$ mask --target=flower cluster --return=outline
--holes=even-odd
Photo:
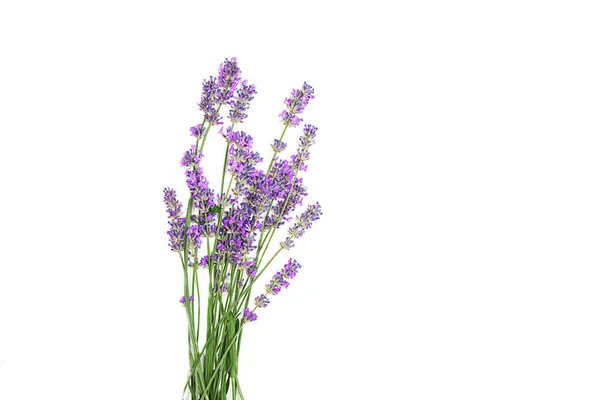
[[[178,201],[175,190],[170,188],[166,188],[163,190],[164,196],[164,201],[166,205],[167,209],[167,213],[171,219],[177,218],[181,216],[182,204]]]
[[[247,178],[253,172],[252,170],[256,165],[262,161],[262,158],[258,152],[256,152],[235,146],[231,146],[229,152],[228,169],[234,178],[242,177],[242,179]]]
[[[214,192],[209,186],[208,180],[204,174],[203,169],[199,164],[203,156],[202,154],[196,152],[196,148],[193,144],[190,149],[185,153],[181,161],[181,165],[186,167],[186,182],[194,202],[194,206],[198,212],[194,214],[199,216],[196,222],[202,225],[210,223],[214,218],[212,207],[216,206]],[[205,230],[209,229],[208,225]]]
[[[219,101],[222,103],[227,103],[234,95],[234,93],[241,79],[241,72],[236,59],[234,56],[231,60],[226,59],[220,66],[218,78],[218,85],[220,89],[220,97]]]
[[[254,94],[256,94],[256,89],[254,84],[248,84],[247,80],[244,80],[241,84],[239,89],[237,89],[236,95],[234,99],[230,102],[231,108],[229,112],[229,118],[232,123],[241,123],[247,116],[246,112],[249,106],[250,101],[254,99]]]
[[[302,119],[298,115],[302,113],[310,100],[314,98],[314,91],[313,87],[304,82],[302,88],[298,89],[293,89],[290,97],[285,99],[284,104],[286,105],[286,109],[281,112],[279,116],[284,124],[295,127],[301,123]]]
[[[264,308],[271,302],[265,294],[261,294],[255,298],[255,305],[259,308]]]
[[[288,145],[284,142],[277,139],[274,139],[274,143],[271,146],[274,152],[277,153],[284,151],[287,146]]]
[[[203,124],[199,124],[190,128],[190,133],[192,137],[197,137],[195,138],[201,139],[206,131],[206,129],[201,125]]]
[[[199,164],[203,155],[198,153],[195,145],[192,145],[190,149],[185,152],[180,162],[181,166],[187,167],[190,169],[199,168]]]
[[[266,286],[266,294],[275,295],[281,291],[281,288],[287,288],[289,285],[289,280],[294,278],[301,266],[296,260],[290,258],[288,261],[280,271],[276,272],[272,279]],[[255,298],[255,305],[260,308],[266,307],[269,303],[268,299],[265,294],[263,294]]]
[[[296,218],[295,224],[288,229],[289,236],[282,242],[280,244],[282,248],[287,249],[294,247],[294,240],[300,237],[311,227],[313,222],[319,219],[322,214],[321,205],[317,202],[316,204],[307,206],[307,209]]]
[[[310,159],[310,154],[309,149],[315,142],[316,132],[318,128],[312,125],[305,125],[303,130],[303,134],[300,138],[300,144],[296,154],[292,156],[292,164],[295,170],[299,170],[306,171],[307,167],[305,162]]]
[[[182,296],[180,300],[179,300],[184,306],[186,302],[185,296]],[[194,297],[193,296],[189,296],[189,301],[190,303],[194,301]]]
[[[169,238],[171,250],[177,252],[182,251],[184,247],[185,218],[181,217],[182,204],[177,199],[175,189],[166,188],[163,190],[164,196],[164,201],[166,205],[170,228],[167,232]]]
[[[203,81],[203,93],[200,101],[198,104],[200,110],[204,112],[204,116],[207,122],[213,125],[220,124],[221,117],[219,116],[218,109],[219,102],[220,104],[222,93],[216,78],[210,76],[210,79]]]
[[[216,248],[218,256],[221,258],[227,257],[231,263],[238,265],[243,261],[244,256],[256,248],[254,244],[256,233],[253,228],[255,221],[251,213],[244,211],[244,205],[234,206],[223,213],[221,225],[218,233],[219,237]]]
[[[251,311],[247,307],[244,312],[243,321],[243,323],[256,321],[255,320],[257,319],[257,314]]]

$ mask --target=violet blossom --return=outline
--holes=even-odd
[[[232,123],[241,123],[247,116],[246,111],[248,110],[250,101],[254,99],[254,94],[256,94],[256,89],[254,84],[248,84],[246,80],[240,83],[240,88],[236,90],[236,95],[232,101],[230,102],[231,108],[229,112],[229,118]]]
[[[285,99],[284,104],[286,105],[286,109],[279,114],[283,123],[293,127],[298,126],[303,120],[297,116],[302,113],[309,102],[314,96],[314,91],[313,87],[304,82],[302,88],[298,89],[293,89],[290,97]]]

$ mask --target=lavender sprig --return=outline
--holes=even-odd
[[[237,62],[237,58],[234,57],[230,60],[227,59],[220,65],[218,79],[218,85],[220,89],[220,95],[219,99],[221,103],[227,103],[233,96],[241,79],[241,71]]]
[[[282,248],[290,250],[289,249],[294,246],[294,240],[300,237],[311,227],[313,222],[319,219],[322,214],[321,206],[318,202],[313,205],[309,205],[306,210],[297,217],[294,225],[288,229],[289,236],[287,237],[285,241],[280,244]]]
[[[281,270],[277,272],[266,286],[265,292],[255,298],[255,306],[258,308],[266,308],[269,303],[268,295],[276,295],[282,290],[280,289],[289,287],[289,280],[293,279],[297,274],[299,269],[303,267],[294,259],[290,258]]]
[[[302,113],[310,100],[314,98],[314,91],[313,87],[304,82],[303,86],[299,89],[293,89],[290,97],[285,99],[284,103],[286,107],[279,115],[282,121],[285,125],[298,126],[303,120],[297,116]]]
[[[220,124],[221,117],[220,117],[217,105],[221,100],[222,95],[221,90],[222,90],[217,81],[217,79],[211,76],[209,79],[204,81],[203,86],[203,92],[201,100],[198,104],[199,108],[203,111],[206,121],[213,125]]]
[[[230,102],[231,108],[229,112],[229,118],[232,123],[241,123],[247,116],[246,111],[248,110],[250,101],[254,99],[254,94],[256,94],[256,89],[254,84],[248,84],[245,79],[241,84],[240,88],[236,91],[236,97]]]

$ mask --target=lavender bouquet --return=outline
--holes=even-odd
[[[280,155],[286,148],[285,136],[288,129],[300,126],[302,112],[314,96],[313,88],[305,83],[284,100],[285,108],[279,115],[283,125],[283,132],[271,145],[273,153],[266,170],[258,169],[264,159],[252,147],[252,137],[243,131],[233,129],[243,122],[256,92],[255,86],[242,79],[236,58],[222,62],[217,77],[211,77],[203,82],[203,91],[199,106],[204,115],[202,123],[189,129],[195,141],[181,160],[190,194],[185,210],[172,188],[163,189],[170,228],[168,232],[171,250],[178,253],[183,270],[183,295],[180,300],[186,312],[189,362],[190,367],[184,393],[188,392],[193,400],[225,400],[231,391],[232,399],[243,398],[238,375],[238,365],[243,329],[246,323],[257,320],[256,309],[267,307],[272,297],[288,286],[302,266],[292,257],[275,273],[262,292],[254,293],[253,286],[284,249],[288,251],[322,213],[319,203],[309,205],[288,225],[287,238],[271,249],[271,243],[276,230],[292,220],[292,215],[307,194],[301,175],[306,170],[317,129],[314,125],[303,125],[297,150],[288,160]],[[211,188],[201,166],[205,142],[211,130],[217,127],[225,143],[223,167],[218,192]],[[205,291],[206,305],[202,310],[200,277],[205,276]],[[228,123],[223,124],[221,113],[224,107],[228,108]],[[204,319],[205,343],[200,342],[201,319]]]

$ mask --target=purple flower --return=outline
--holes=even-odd
[[[283,123],[289,126],[298,126],[302,120],[297,115],[301,114],[312,98],[314,98],[314,89],[310,86],[305,81],[301,89],[293,89],[290,97],[285,99],[284,104],[286,105],[286,109],[281,112],[279,116],[281,117]]]
[[[184,250],[184,236],[185,224],[186,218],[175,218],[169,221],[170,228],[167,232],[170,240],[170,244],[171,250],[175,252],[179,252]]]
[[[167,207],[167,213],[171,219],[179,218],[181,215],[182,204],[178,201],[175,190],[170,188],[166,188],[163,190],[164,196],[164,201]]]
[[[245,113],[249,107],[250,101],[254,99],[254,94],[256,94],[256,89],[254,84],[248,84],[246,80],[241,83],[241,87],[236,92],[237,96],[230,102],[231,108],[229,112],[229,117],[232,123],[238,123],[242,122],[248,116]]]
[[[305,125],[303,130],[303,134],[300,138],[300,144],[296,154],[291,157],[292,161],[293,168],[296,170],[301,170],[306,171],[307,167],[305,161],[309,160],[310,158],[309,148],[315,143],[316,132],[318,128],[312,125]]]
[[[256,297],[255,300],[255,305],[260,308],[265,308],[270,302],[270,301],[265,294],[261,294],[261,295]]]
[[[206,255],[202,257],[198,260],[198,265],[202,267],[207,267],[208,263],[208,255]]]
[[[220,66],[218,80],[218,84],[221,91],[220,96],[220,101],[224,103],[228,102],[233,96],[241,79],[241,72],[236,59],[234,56],[231,60],[226,59]]]
[[[185,297],[186,296],[182,296],[180,300],[179,299],[180,303],[181,303],[185,305],[186,302]],[[189,296],[189,301],[190,303],[194,301],[194,297],[193,296]]]
[[[221,118],[217,111],[217,105],[220,101],[221,94],[221,90],[216,78],[210,76],[210,79],[203,81],[203,92],[201,100],[198,104],[199,108],[204,112],[204,116],[207,122],[214,125],[219,124]]]
[[[288,279],[293,279],[296,275],[301,266],[296,260],[290,258],[288,261],[280,271],[276,272],[272,279],[266,286],[266,294],[262,294],[255,298],[255,305],[260,308],[266,307],[269,303],[269,301],[266,295],[277,295],[281,290],[281,288],[288,288],[289,284]]]
[[[293,240],[300,237],[311,227],[313,222],[319,219],[322,214],[321,206],[318,202],[313,205],[309,205],[306,210],[297,217],[294,225],[288,229],[289,237],[287,237],[285,241],[280,243],[282,248],[287,249],[293,247]]]
[[[256,320],[257,319],[257,315],[253,312],[251,312],[247,307],[244,312],[243,321],[241,322],[245,323],[248,322],[252,322]]]
[[[285,195],[277,200],[274,204],[272,210],[272,214],[275,215],[278,220],[273,222],[273,224],[277,222],[278,227],[291,219],[289,215],[297,206],[302,204],[303,198],[307,195],[306,188],[303,184],[302,178],[296,178],[293,182],[293,184],[285,188]]]
[[[191,127],[190,130],[190,135],[199,139],[202,138],[206,130],[205,127],[204,129],[200,123],[199,125]]]
[[[233,143],[239,148],[245,150],[249,150],[252,148],[253,140],[252,136],[248,134],[243,131],[233,131],[231,127],[227,127],[226,131],[221,128],[220,133],[229,143]]]
[[[229,282],[225,282],[227,283],[224,283],[220,286],[219,291],[220,293],[224,293],[228,292],[229,288]]]
[[[307,149],[315,143],[314,139],[316,135],[316,131],[319,129],[316,126],[308,124],[307,123],[304,127],[303,132],[303,136],[300,137],[300,147],[303,148]]]
[[[287,110],[283,110],[279,115],[281,118],[283,123],[293,127],[299,126],[302,121],[302,119],[296,115],[291,113]]]
[[[188,234],[188,239],[191,246],[191,247],[195,248],[199,248],[200,247],[202,242],[201,239],[201,228],[197,225],[190,225],[187,232]]]
[[[254,220],[250,214],[246,205],[238,205],[229,209],[223,214],[222,221],[219,233],[219,241],[217,244],[217,250],[220,256],[227,256],[230,262],[235,264],[242,263],[247,256],[256,246],[254,245],[256,234],[254,227]]]
[[[181,166],[183,166],[189,168],[197,168],[200,162],[203,155],[197,153],[195,144],[194,146],[193,144],[190,149],[184,153],[184,155],[180,162]]]
[[[252,146],[253,140],[251,136],[242,131],[236,132],[229,128],[225,131],[221,130],[221,134],[229,143],[229,151],[227,161],[227,167],[229,172],[233,175],[236,180],[236,185],[233,194],[237,196],[243,187],[237,185],[246,182],[256,171],[255,166],[263,160],[259,153],[252,150]]]
[[[274,139],[274,144],[271,145],[272,148],[275,153],[279,153],[283,151],[284,151],[287,146],[287,144],[277,139]]]
[[[285,250],[289,250],[295,246],[295,245],[292,238],[288,237],[283,241],[281,242],[280,243],[281,248]]]
[[[284,278],[289,279],[293,279],[296,275],[301,266],[295,259],[290,258],[281,271],[282,274]]]
[[[266,293],[269,294],[275,295],[279,293],[282,287],[286,289],[289,285],[289,282],[287,281],[282,273],[278,271],[273,277],[270,282],[266,286]]]
[[[255,278],[257,275],[257,267],[252,260],[251,262],[250,260],[250,264],[246,267],[246,271],[247,275],[251,278]]]
[[[194,201],[194,207],[198,208],[199,214],[202,219],[201,223],[204,224],[211,221],[205,221],[204,218],[212,215],[214,218],[214,213],[211,212],[211,208],[215,205],[214,191],[209,188],[208,180],[206,178],[201,167],[196,164],[196,168],[186,170],[186,182]]]
[[[295,172],[290,163],[286,160],[277,160],[273,165],[269,176],[270,182],[266,183],[271,185],[269,189],[274,199],[285,199],[295,180]]]

